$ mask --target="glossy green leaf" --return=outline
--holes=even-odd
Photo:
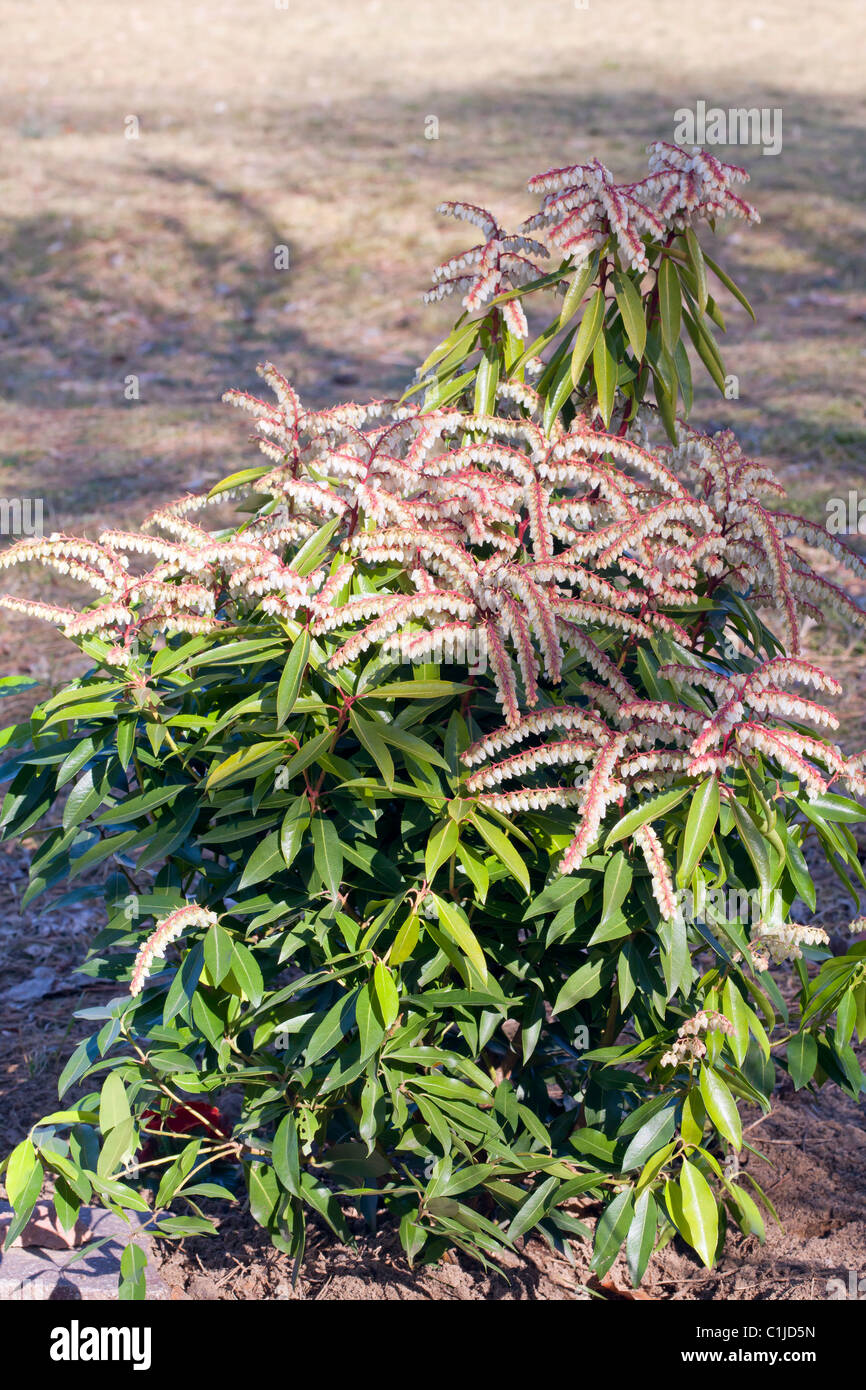
[[[615,295],[630,346],[637,360],[641,361],[645,350],[647,333],[643,302],[634,281],[624,272],[615,272],[613,279]]]
[[[720,803],[719,783],[715,776],[711,776],[699,785],[691,800],[681,847],[677,880],[678,886],[683,887],[689,882],[713,835],[718,819]]]
[[[291,712],[299,695],[304,669],[310,652],[310,639],[308,631],[304,629],[295,641],[285,665],[278,685],[276,698],[277,720],[277,729],[283,725]]]
[[[717,1202],[705,1177],[693,1163],[683,1158],[680,1176],[680,1187],[683,1217],[687,1228],[682,1232],[696,1250],[705,1266],[710,1267],[714,1261],[719,1231]]]
[[[571,356],[570,375],[572,386],[577,386],[584,368],[592,353],[603,323],[605,311],[605,300],[601,289],[597,289],[588,302],[575,337]]]
[[[709,1118],[721,1135],[738,1151],[742,1145],[742,1126],[735,1100],[721,1075],[711,1067],[701,1062],[699,1082],[701,1095]]]

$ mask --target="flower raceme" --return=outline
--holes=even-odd
[[[586,164],[551,169],[528,180],[529,192],[544,194],[540,210],[524,221],[516,235],[505,233],[489,210],[461,202],[441,202],[436,211],[479,227],[485,242],[448,259],[433,271],[434,286],[424,298],[430,302],[461,291],[463,308],[472,313],[498,296],[528,284],[545,274],[536,259],[549,259],[548,249],[528,234],[539,231],[577,266],[613,240],[623,267],[645,272],[650,269],[644,237],[661,240],[692,225],[696,219],[731,216],[755,223],[760,220],[756,210],[732,191],[733,184],[749,181],[747,172],[697,148],[690,152],[661,140],[649,147],[649,176],[634,183],[616,184],[610,170],[596,158]],[[529,331],[519,299],[510,298],[501,305],[505,322],[517,339],[524,339]]]
[[[836,727],[828,709],[785,688],[798,682],[833,695],[837,684],[796,656],[775,658],[742,675],[720,672],[703,654],[697,627],[682,616],[700,596],[724,586],[780,613],[791,652],[798,652],[801,619],[818,615],[816,596],[862,626],[863,612],[813,569],[797,542],[824,549],[863,577],[866,565],[819,526],[757,502],[757,497],[782,491],[766,467],[744,457],[729,431],[708,439],[684,428],[678,445],[649,449],[580,420],[545,437],[531,389],[501,391],[501,414],[485,416],[373,404],[310,413],[270,364],[261,373],[277,393],[277,406],[231,391],[226,399],[255,416],[259,442],[274,466],[230,479],[210,494],[184,498],[151,514],[140,534],[106,530],[97,544],[61,536],[19,542],[0,556],[0,567],[36,560],[97,590],[96,604],[83,613],[4,595],[0,603],[57,622],[69,637],[100,636],[108,665],[130,665],[138,639],[156,631],[217,634],[258,611],[308,626],[313,637],[330,642],[330,664],[339,669],[373,647],[394,661],[426,661],[444,642],[458,667],[469,649],[483,653],[504,722],[466,756],[531,739],[530,748],[467,778],[467,792],[503,815],[554,804],[577,807],[580,820],[560,868],[578,870],[611,804],[685,777],[724,776],[762,756],[799,781],[810,798],[839,781],[857,793],[866,790],[863,764],[798,726]],[[640,647],[662,636],[683,659],[658,671],[682,701],[641,699],[627,675]],[[253,494],[264,502],[238,530],[207,530],[200,519],[212,504]],[[640,840],[658,897],[668,900],[663,850],[646,834]],[[324,558],[310,573],[292,558],[325,525],[332,532]],[[580,785],[539,782],[548,768],[591,767]],[[579,708],[554,702],[566,665],[585,705]],[[392,578],[372,592],[362,576],[386,570]],[[133,574],[129,555],[153,557],[153,568]]]
[[[188,928],[197,928],[205,929],[217,923],[217,917],[213,912],[193,902],[174,911],[161,920],[140,947],[135,959],[130,986],[130,993],[134,996],[140,993],[146,982],[154,960],[163,958],[169,945],[174,941]]]
[[[486,239],[483,244],[451,258],[436,267],[433,273],[434,286],[425,296],[425,302],[438,301],[455,292],[462,292],[462,306],[469,312],[474,312],[497,296],[536,280],[544,273],[531,257],[548,258],[549,252],[538,241],[519,234],[505,234],[492,215],[484,209],[460,202],[443,202],[437,208],[438,212],[477,225]],[[518,340],[526,338],[529,330],[524,311],[518,300],[512,299],[503,303],[502,316],[510,330]]]

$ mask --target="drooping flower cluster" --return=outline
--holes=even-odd
[[[100,596],[85,614],[7,596],[0,601],[55,621],[72,637],[98,634],[107,644],[106,663],[127,664],[142,634],[217,630],[259,612],[308,626],[313,635],[332,644],[330,663],[338,669],[373,648],[398,662],[445,661],[467,666],[492,685],[504,722],[466,752],[466,793],[504,815],[557,806],[576,808],[575,831],[560,868],[575,872],[593,848],[611,805],[682,778],[725,777],[760,758],[798,780],[811,799],[837,783],[866,794],[866,757],[849,758],[801,725],[832,730],[837,722],[824,706],[789,690],[796,683],[833,695],[837,684],[795,654],[736,671],[704,654],[700,624],[683,612],[721,585],[780,615],[790,652],[798,652],[800,623],[831,605],[862,625],[866,614],[814,570],[797,544],[823,548],[864,576],[866,564],[822,528],[764,504],[782,490],[766,468],[744,457],[728,431],[709,439],[684,430],[678,446],[650,449],[576,418],[569,429],[541,430],[541,401],[525,383],[504,383],[498,388],[499,414],[488,416],[371,403],[310,412],[271,365],[260,369],[277,396],[275,405],[235,391],[226,398],[252,415],[267,463],[202,496],[188,496],[150,515],[141,533],[104,532],[98,544],[61,538],[18,542],[0,557],[1,565],[36,559],[89,584]],[[657,673],[681,699],[648,699],[634,684],[637,650],[658,638],[673,644],[680,658]],[[662,917],[675,915],[674,890],[662,843],[649,825],[636,837]],[[216,502],[253,496],[257,507],[241,527],[208,531],[201,517]],[[325,525],[333,534],[316,569],[303,574],[292,562],[300,546]],[[580,703],[555,704],[566,663]],[[372,590],[363,576],[386,566],[397,578]],[[129,556],[153,556],[153,568],[133,575]]]
[[[556,247],[579,264],[614,238],[622,267],[646,272],[650,267],[644,237],[659,241],[689,226],[696,219],[731,215],[752,222],[760,221],[756,210],[730,190],[733,183],[748,181],[748,174],[740,167],[726,164],[700,148],[688,151],[664,141],[650,146],[649,175],[638,182],[617,185],[610,170],[595,158],[586,164],[551,169],[530,179],[529,191],[544,194],[540,211],[521,224],[522,234],[542,230]]]
[[[436,211],[478,226],[485,238],[484,243],[450,258],[433,270],[434,287],[424,296],[426,302],[438,301],[456,291],[461,293],[463,307],[469,312],[475,312],[495,297],[538,279],[545,273],[530,257],[547,258],[549,253],[540,242],[523,235],[507,235],[488,210],[460,202],[442,202]],[[517,338],[524,339],[529,331],[524,311],[517,298],[503,302],[502,315],[509,329]]]
[[[174,911],[161,920],[141,946],[136,956],[129,988],[130,994],[136,997],[142,990],[147,980],[154,959],[163,958],[170,943],[178,938],[186,928],[197,927],[206,930],[218,921],[215,913],[192,902]]]

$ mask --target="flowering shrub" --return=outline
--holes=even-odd
[[[266,462],[151,514],[140,532],[18,542],[0,565],[36,560],[87,584],[98,596],[83,612],[6,596],[5,605],[57,623],[93,665],[8,733],[3,835],[38,834],[28,898],[87,873],[108,912],[84,971],[119,986],[65,1066],[59,1090],[92,1085],[71,1107],[44,1118],[7,1161],[6,1182],[20,1231],[49,1172],[59,1219],[69,1226],[81,1201],[137,1210],[167,1239],[216,1229],[203,1200],[245,1197],[276,1245],[301,1261],[311,1212],[351,1241],[350,1219],[396,1222],[410,1263],[459,1247],[487,1263],[534,1228],[559,1250],[588,1230],[572,1211],[576,1196],[596,1215],[592,1267],[604,1275],[623,1246],[636,1284],[654,1249],[677,1233],[710,1265],[730,1224],[763,1238],[766,1198],[750,1174],[738,1175],[742,1102],[769,1109],[778,1064],[801,1086],[833,1081],[855,1096],[864,1082],[850,1039],[866,1032],[866,948],[833,957],[821,927],[797,925],[795,906],[816,909],[806,838],[852,890],[866,882],[849,825],[863,819],[866,761],[827,741],[835,716],[803,691],[832,696],[838,685],[800,654],[800,623],[830,605],[862,625],[863,612],[811,566],[802,541],[863,573],[864,563],[818,526],[775,508],[782,487],[725,432],[709,439],[686,424],[692,386],[684,330],[713,379],[724,386],[710,278],[744,298],[698,243],[696,225],[726,214],[757,218],[730,187],[746,175],[706,154],[654,145],[648,179],[620,187],[598,162],[532,179],[543,205],[516,236],[467,203],[444,208],[479,227],[485,242],[437,269],[433,296],[460,293],[465,313],[402,400],[309,411],[272,365],[260,370],[275,400],[227,393],[253,420]],[[526,307],[559,290],[564,301],[530,346]],[[143,1258],[134,1243],[123,1258],[122,1295],[143,1295]],[[792,961],[783,993],[770,967]],[[206,525],[229,502],[230,524]]]

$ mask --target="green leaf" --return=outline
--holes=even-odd
[[[685,310],[684,317],[687,330],[697,352],[719,390],[724,394],[725,386],[725,377],[724,366],[715,339],[703,320],[698,320]]]
[[[381,1045],[385,1039],[386,1029],[377,1001],[373,982],[369,981],[359,992],[356,1005],[355,1016],[359,1031],[360,1059],[363,1064]]]
[[[693,388],[691,368],[687,351],[684,343],[681,338],[676,346],[673,356],[679,388],[684,404],[684,410],[686,415],[690,414],[693,404]]]
[[[522,859],[504,833],[491,823],[477,814],[472,814],[469,819],[494,854],[528,893],[530,889],[529,873]]]
[[[116,1124],[109,1132],[102,1146],[97,1163],[97,1173],[100,1178],[107,1179],[120,1167],[124,1166],[134,1153],[137,1142],[134,1119],[130,1117]]]
[[[209,500],[233,489],[248,486],[259,479],[271,470],[271,465],[266,465],[245,468],[230,475],[215,484],[207,495]]]
[[[395,965],[399,964],[410,958],[419,939],[420,931],[417,914],[413,912],[402,924],[398,931],[388,956],[389,962]]]
[[[559,329],[564,328],[577,311],[587,290],[597,276],[599,264],[599,257],[596,251],[575,274],[564,297],[558,324]]]
[[[232,951],[231,972],[243,992],[244,997],[256,1006],[260,1003],[264,992],[264,984],[261,970],[252,952],[242,942],[234,941]]]
[[[679,1186],[686,1230],[681,1232],[697,1252],[706,1268],[712,1266],[718,1242],[718,1209],[715,1197],[705,1177],[695,1165],[683,1158]]]
[[[316,568],[327,551],[329,543],[342,523],[342,517],[337,515],[326,523],[312,536],[307,539],[294,556],[291,563],[293,571],[304,576],[310,574]]]
[[[102,1135],[107,1135],[114,1127],[130,1118],[131,1110],[125,1086],[118,1071],[111,1071],[103,1084],[100,1100],[99,1125]]]
[[[768,849],[766,842],[746,809],[738,799],[732,797],[728,802],[743,844],[753,864],[761,887],[769,892],[772,885],[772,881]]]
[[[726,1187],[737,1208],[737,1212],[741,1229],[746,1234],[755,1234],[762,1245],[766,1239],[766,1234],[764,1222],[758,1207],[752,1197],[741,1188],[731,1182],[726,1182]]]
[[[803,1088],[812,1078],[816,1070],[818,1059],[818,1049],[816,1040],[811,1033],[803,1032],[793,1037],[786,1046],[786,1062],[796,1090]]]
[[[601,974],[606,962],[602,957],[592,961],[587,962],[571,975],[562,987],[555,1001],[552,1012],[554,1016],[566,1011],[582,1000],[595,996],[601,987]]]
[[[279,831],[271,831],[257,846],[247,861],[238,888],[245,888],[273,877],[284,869],[285,863],[281,846],[281,836]]]
[[[823,819],[832,823],[837,822],[850,824],[863,823],[866,818],[866,809],[852,799],[831,793],[826,793],[811,800],[795,798],[799,808],[817,824]]]
[[[477,367],[475,383],[474,400],[474,409],[476,414],[490,414],[494,412],[500,365],[498,355],[494,349],[488,349],[483,355]]]
[[[228,785],[230,781],[253,776],[269,767],[275,767],[283,754],[284,744],[271,741],[260,743],[238,750],[225,759],[215,764],[210,771],[205,785],[208,791],[222,785]],[[309,744],[290,760],[289,768],[312,748]],[[329,740],[330,734],[324,734],[317,740],[311,742],[323,747]],[[312,761],[319,750],[318,746],[309,756],[308,761]]]
[[[749,1043],[749,1010],[738,987],[732,980],[728,979],[725,984],[723,994],[723,1012],[733,1025],[735,1031],[728,1041],[738,1066],[742,1066],[745,1059]]]
[[[337,898],[342,880],[344,863],[342,850],[338,833],[333,821],[317,814],[312,820],[311,825],[316,869],[324,881],[328,890],[333,898]]]
[[[699,1081],[700,1091],[708,1116],[721,1135],[739,1152],[742,1145],[742,1127],[739,1114],[734,1098],[721,1076],[714,1070],[702,1062]]]
[[[687,930],[682,912],[678,912],[672,920],[659,923],[657,931],[662,946],[661,961],[667,990],[666,998],[670,1000],[677,991],[688,986],[691,972],[691,958],[688,945]]]
[[[616,301],[620,311],[630,346],[637,360],[641,361],[645,350],[647,334],[643,303],[639,291],[631,278],[623,272],[615,272],[613,279]]]
[[[458,361],[472,350],[480,328],[478,320],[472,320],[455,328],[429,355],[417,370],[416,376],[422,380],[431,369],[444,359],[456,356]]]
[[[393,784],[395,774],[393,760],[384,741],[380,735],[377,725],[371,720],[362,719],[352,708],[349,714],[350,726],[361,744],[370,754],[386,785]]]
[[[746,310],[754,322],[756,322],[756,315],[751,305],[745,295],[734,282],[717,264],[711,257],[704,252],[703,257],[706,264],[713,273]]]
[[[560,1179],[555,1176],[546,1179],[531,1191],[514,1216],[507,1230],[508,1239],[515,1241],[532,1229],[545,1214],[548,1200],[560,1184]]]
[[[343,993],[329,1010],[314,1032],[306,1048],[305,1057],[306,1065],[312,1066],[329,1052],[354,1027],[355,1017],[355,1005],[359,992],[358,988]]]
[[[178,796],[187,789],[187,784],[179,783],[155,788],[141,795],[126,799],[118,806],[106,811],[95,820],[94,824],[102,826],[120,822],[132,821],[161,806],[168,802],[177,800]]]
[[[163,1015],[163,1023],[166,1027],[178,1015],[188,1017],[187,1010],[196,992],[204,962],[203,945],[198,941],[186,954],[182,962],[180,969],[176,971],[165,1000]]]
[[[196,1158],[201,1147],[201,1138],[196,1138],[188,1143],[174,1161],[164,1172],[160,1182],[155,1201],[156,1208],[167,1206],[194,1166]]]
[[[620,914],[620,910],[628,895],[632,882],[633,875],[631,867],[622,851],[617,851],[607,863],[604,876],[601,917],[593,939],[598,940],[604,931]]]
[[[641,1283],[655,1243],[658,1221],[658,1208],[650,1189],[646,1188],[637,1199],[626,1239],[626,1255],[632,1286],[636,1287]]]
[[[719,783],[715,776],[710,776],[699,786],[692,797],[682,841],[677,881],[679,887],[684,887],[690,880],[714,832],[718,819],[720,803]]]
[[[61,1227],[68,1232],[73,1230],[82,1204],[81,1198],[77,1195],[66,1178],[59,1174],[55,1180],[53,1199],[54,1209]]]
[[[632,834],[641,826],[649,822],[661,819],[686,796],[690,788],[685,787],[662,793],[643,802],[636,808],[626,814],[609,833],[604,844],[605,851],[614,843]]]
[[[633,1216],[633,1193],[631,1188],[625,1188],[617,1194],[605,1209],[597,1224],[590,1267],[599,1278],[603,1278],[614,1262],[630,1227]]]
[[[260,1162],[251,1162],[247,1168],[246,1175],[250,1206],[250,1211],[256,1223],[266,1228],[270,1225],[281,1199],[281,1195],[274,1168]]]
[[[571,359],[570,376],[573,387],[578,384],[585,365],[589,358],[602,327],[605,311],[605,298],[601,289],[597,289],[587,305],[574,341]]]
[[[696,300],[701,313],[706,312],[708,297],[706,266],[705,259],[696,234],[692,227],[688,227],[684,233],[690,264],[695,277],[696,293]]]
[[[408,754],[421,763],[441,768],[446,772],[450,771],[449,765],[441,755],[426,742],[392,722],[376,729],[382,740]]]
[[[390,970],[384,962],[378,961],[375,967],[373,980],[375,995],[381,1019],[385,1029],[389,1029],[395,1021],[399,1013],[399,993]]]
[[[457,855],[459,862],[473,886],[477,903],[484,905],[486,901],[490,880],[490,876],[486,865],[482,857],[472,847],[462,844],[457,845]]]
[[[301,1197],[300,1166],[300,1157],[296,1121],[293,1113],[289,1112],[283,1118],[278,1127],[274,1137],[272,1153],[274,1168],[280,1181],[288,1192],[295,1197]]]
[[[231,935],[220,924],[213,924],[204,939],[204,963],[212,984],[216,986],[220,984],[231,967],[233,945]]]
[[[483,982],[487,982],[487,966],[484,954],[478,941],[469,924],[465,914],[459,906],[445,902],[435,894],[431,894],[437,912],[440,925],[444,931],[456,944],[473,966]]]
[[[692,1086],[687,1093],[683,1101],[680,1128],[682,1139],[685,1144],[694,1146],[702,1143],[704,1129],[706,1121],[706,1109],[699,1088]]]
[[[302,847],[309,824],[309,803],[305,792],[291,805],[284,818],[280,832],[280,849],[286,868],[290,867]]]
[[[658,299],[663,345],[672,356],[679,338],[681,329],[681,288],[675,264],[671,257],[666,256],[662,259],[658,274]]]
[[[621,1161],[622,1170],[626,1172],[633,1168],[644,1165],[653,1154],[667,1145],[675,1130],[676,1118],[673,1106],[669,1105],[654,1114],[640,1127],[631,1140]]]
[[[298,697],[305,667],[309,656],[310,646],[310,637],[307,629],[303,629],[296,640],[285,664],[278,686],[276,699],[277,729],[282,726],[291,712]]]
[[[571,397],[574,387],[572,380],[570,359],[565,357],[560,363],[551,383],[550,388],[546,397],[542,420],[542,425],[545,435],[550,436],[553,425],[566,401]]]
[[[142,1301],[146,1299],[146,1277],[147,1257],[144,1250],[133,1239],[123,1250],[120,1262],[120,1276],[117,1296],[119,1301]]]
[[[609,427],[615,400],[617,381],[617,364],[608,344],[603,325],[593,346],[593,374],[597,399],[605,429]]]
[[[10,1203],[16,1211],[28,1204],[31,1198],[35,1202],[41,1188],[43,1177],[43,1168],[37,1157],[35,1148],[30,1139],[25,1139],[14,1148],[10,1156],[5,1177],[6,1190]]]
[[[389,682],[382,685],[368,688],[360,692],[359,698],[380,698],[388,701],[399,698],[418,699],[439,699],[465,693],[470,689],[469,685],[449,681],[421,679]]]
[[[459,825],[450,817],[434,828],[425,851],[425,875],[428,883],[432,883],[437,871],[455,852],[459,837]]]

